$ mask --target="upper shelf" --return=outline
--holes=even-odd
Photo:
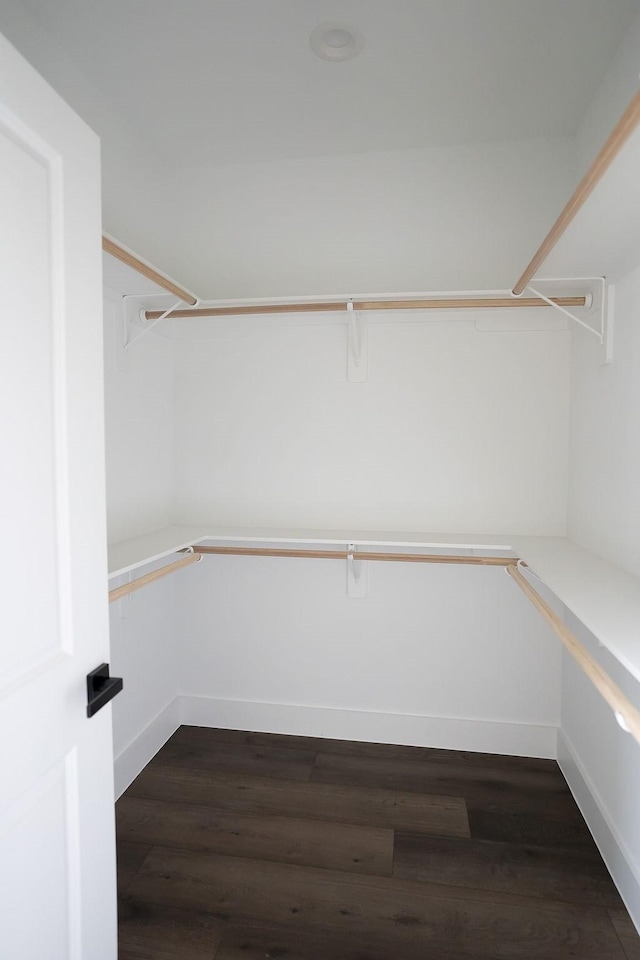
[[[169,293],[182,302],[192,306],[198,303],[197,297],[129,249],[104,233],[102,240],[102,248],[106,258],[107,268],[111,270],[114,275],[121,277],[127,276],[121,268],[128,270],[136,279],[136,289],[129,292],[139,295],[147,293]],[[151,289],[141,289],[141,278],[151,285]]]
[[[203,538],[203,526],[175,525],[156,530],[139,537],[110,544],[108,550],[108,574],[110,579],[161,559],[189,546],[201,542]]]
[[[348,530],[316,530],[224,527],[202,524],[190,526],[170,526],[138,538],[111,545],[109,552],[109,577],[115,577],[168,556],[181,549],[208,540],[239,544],[283,544],[346,545],[353,543],[359,547],[407,548],[448,551],[497,551],[504,554],[511,552],[527,563],[555,595],[636,679],[640,681],[640,579],[576,545],[566,538],[519,536]]]
[[[524,293],[531,280],[538,275],[557,278],[576,277],[605,277],[614,281],[637,265],[640,256],[637,195],[637,172],[640,155],[640,92],[637,92],[515,285],[512,291],[517,295]]]
[[[637,129],[613,162],[586,203],[581,209],[544,264],[543,272],[545,276],[569,277],[574,276],[605,276],[613,283],[640,263],[640,195],[638,191],[638,171],[640,167],[640,129]]]
[[[103,271],[103,284],[106,289],[123,296],[138,296],[142,297],[151,296],[167,297],[167,292],[151,280],[143,276],[131,266],[118,260],[104,250],[102,255]]]

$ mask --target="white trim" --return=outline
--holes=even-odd
[[[628,847],[580,760],[577,752],[564,732],[558,730],[558,763],[580,810],[593,836],[597,846],[632,919],[640,933],[640,866],[635,861]]]
[[[180,725],[179,705],[177,697],[161,711],[131,743],[121,751],[114,761],[115,796],[117,800],[177,729]]]
[[[180,696],[179,716],[182,724],[304,736],[410,745],[556,759],[556,726],[397,714],[299,705]]]

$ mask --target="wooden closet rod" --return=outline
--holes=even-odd
[[[127,596],[147,585],[166,576],[179,569],[200,561],[202,556],[198,553],[190,553],[183,556],[179,559],[145,575],[111,590],[109,593],[109,604]]]
[[[487,298],[475,297],[468,298],[393,300],[373,300],[353,301],[353,309],[357,311],[406,310],[432,310],[453,309],[504,308],[533,307],[544,308],[550,305],[539,297],[515,299],[511,297],[499,297]],[[339,312],[346,313],[346,301],[338,302],[272,303],[217,307],[200,307],[193,309],[177,309],[168,314],[169,318],[185,318],[325,312]],[[554,303],[564,307],[585,307],[585,297],[575,296],[553,298]],[[147,310],[144,315],[146,320],[156,320],[162,316],[163,312],[159,310]]]
[[[632,704],[604,670],[524,577],[515,564],[507,566],[507,571],[556,634],[601,695],[613,710],[619,720],[640,745],[640,711]]]
[[[564,233],[637,127],[640,122],[640,90],[633,98],[574,192],[521,276],[513,288],[514,295],[521,295],[537,271]]]
[[[121,262],[131,267],[137,272],[186,303],[194,305],[198,302],[198,298],[181,287],[123,246],[104,234],[102,240],[102,249]]]
[[[408,553],[354,552],[353,559],[359,561],[378,561],[409,562],[498,566],[508,566],[517,564],[517,559],[513,557],[447,555],[427,555]],[[226,546],[195,546],[194,551],[198,554],[205,554],[272,557],[347,560],[350,556],[346,551],[299,549],[288,549]]]

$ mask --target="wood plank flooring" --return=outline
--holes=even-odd
[[[189,727],[180,728],[117,803],[120,960],[533,960],[639,960],[640,941],[556,764],[552,761]]]

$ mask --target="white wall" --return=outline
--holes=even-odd
[[[637,320],[640,309],[640,267],[616,285],[614,362],[603,367],[600,348],[589,338],[576,332],[573,345],[569,504],[569,533],[574,540],[634,573],[640,575],[640,328]],[[640,747],[616,725],[613,714],[571,661],[566,661],[563,672],[560,756],[563,769],[639,929],[640,923]],[[640,686],[606,653],[575,619],[569,616],[569,624],[635,704],[640,707]]]
[[[572,139],[554,139],[349,155],[222,166],[184,168],[183,195],[185,226],[176,272],[204,298],[220,298],[461,289],[511,288],[571,190],[575,177]]]
[[[176,519],[184,523],[202,519],[250,525],[564,535],[566,522],[569,356],[569,333],[562,329],[532,332],[478,332],[473,325],[555,323],[520,309],[508,317],[490,312],[439,315],[440,321],[406,323],[398,313],[369,328],[369,379],[363,384],[346,380],[346,328],[342,325],[295,325],[252,330],[237,319],[216,329],[238,332],[212,339],[189,339],[176,343]],[[199,329],[214,333],[216,320]]]
[[[610,366],[602,366],[602,350],[593,339],[577,331],[573,337],[571,383],[570,469],[568,505],[568,529],[571,539],[640,576],[640,328],[637,321],[640,308],[640,266],[615,284],[614,360]],[[640,926],[640,747],[618,727],[610,710],[568,656],[563,665],[561,728],[558,759],[639,930]],[[583,172],[637,90],[640,67],[640,12],[629,30],[581,125],[577,139],[578,169]],[[636,706],[640,706],[640,686],[569,613],[567,623]],[[640,264],[640,248],[624,251],[625,262],[613,264],[616,277],[623,268]],[[616,236],[610,237],[610,246],[615,249]]]
[[[176,519],[186,522],[205,516],[216,521],[261,526],[338,527],[563,534],[565,526],[570,334],[552,316],[517,312],[450,315],[410,324],[397,315],[369,328],[369,380],[361,384],[346,380],[346,333],[343,325],[286,323],[260,331],[237,320],[196,324],[176,346]],[[184,630],[181,684],[183,715],[191,722],[514,753],[555,755],[555,726],[559,716],[559,650],[502,570],[371,563],[368,597],[347,599],[344,563],[206,558],[181,584],[178,598]],[[513,326],[549,325],[554,329],[514,332]]]
[[[173,521],[203,519],[260,525],[347,526],[562,533],[565,522],[569,334],[554,317],[521,311],[440,317],[425,323],[398,317],[370,327],[369,381],[359,384],[346,381],[346,330],[336,323],[274,322],[261,333],[235,320],[195,324],[195,339],[170,341],[151,333],[118,359],[118,309],[107,298],[105,320],[107,447],[110,541],[127,538]],[[122,790],[180,721],[534,755],[554,755],[559,709],[559,650],[501,570],[384,564],[371,568],[369,596],[359,601],[346,598],[344,564],[214,558],[112,606],[112,672],[125,678],[125,690],[113,706],[117,785]]]
[[[640,306],[640,267],[615,285],[614,363],[603,366],[600,346],[588,336],[575,335],[572,362],[572,402],[570,456],[569,531],[573,539],[633,573],[640,575],[640,330],[637,320]]]
[[[173,487],[173,354],[171,342],[152,335],[139,340],[124,361],[117,348],[122,335],[117,304],[107,296],[105,300],[105,399],[108,523],[109,542],[127,539],[170,523]],[[124,690],[113,703],[114,751],[116,759],[116,791],[120,793],[172,732],[172,716],[164,714],[173,702],[177,691],[176,677],[178,658],[175,594],[181,573],[111,605],[111,674],[124,677]]]
[[[367,598],[354,599],[346,597],[346,564],[340,561],[206,557],[181,584],[178,598],[183,622],[189,625],[182,642],[181,704],[186,722],[289,733],[553,757],[559,712],[560,655],[558,645],[500,568],[369,563]]]
[[[134,537],[171,523],[174,481],[174,364],[172,343],[166,339],[152,335],[141,338],[128,352],[125,358],[118,348],[123,336],[120,305],[118,301],[105,296],[105,411],[108,513],[108,538],[110,543]]]
[[[111,674],[124,678],[123,692],[113,701],[113,732],[116,797],[121,794],[179,725],[174,702],[178,691],[177,679],[181,654],[177,639],[179,634],[176,599],[183,570],[149,586],[144,590],[110,605]],[[123,581],[117,580],[111,587]]]

